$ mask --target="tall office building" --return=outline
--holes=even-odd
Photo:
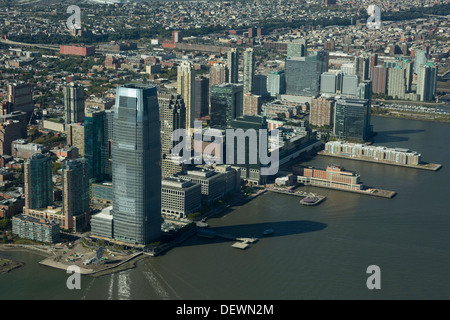
[[[420,101],[428,101],[433,100],[436,93],[437,78],[438,70],[437,66],[435,64],[427,62],[419,67],[418,77],[417,84],[417,93],[420,97]]]
[[[362,55],[355,58],[355,72],[359,77],[360,81],[369,80],[370,60],[369,56],[364,55]]]
[[[327,93],[336,93],[338,88],[337,85],[338,85],[337,80],[337,74],[335,73],[330,72],[326,72],[321,74],[320,79],[321,79],[320,84],[320,92]]]
[[[244,93],[251,92],[253,91],[253,85],[255,70],[255,59],[254,52],[252,48],[247,48],[244,53],[244,62],[243,83],[243,89]]]
[[[329,53],[327,51],[323,50],[317,50],[319,51],[315,51],[305,58],[309,61],[314,61],[320,64],[320,74],[325,73],[323,72],[328,72],[329,57]]]
[[[364,141],[370,137],[372,133],[372,127],[370,123],[370,108],[368,100],[349,98],[342,98],[337,100],[335,104],[334,123],[334,135],[341,139],[350,139],[348,138]]]
[[[160,128],[161,150],[161,174],[163,179],[184,170],[182,166],[172,161],[171,156],[171,152],[176,143],[172,139],[172,135],[175,130],[185,128],[186,120],[185,122],[186,111],[184,101],[181,97],[181,95],[165,94],[159,94],[158,98],[160,122],[161,126]]]
[[[268,74],[267,79],[267,89],[271,96],[275,97],[280,94],[284,94],[286,89],[286,82],[285,73],[282,69],[281,71],[275,71],[271,73]]]
[[[160,161],[161,155],[159,111],[156,86],[129,84],[123,86],[119,86],[117,90],[114,119],[112,163],[113,185],[113,201],[114,239],[133,244],[145,245],[158,239],[161,233],[161,172]]]
[[[194,112],[193,108],[194,88],[194,71],[192,63],[187,61],[183,61],[178,67],[177,74],[177,81],[178,89],[177,93],[181,95],[185,103],[186,111],[186,129],[190,131],[194,126]]]
[[[211,96],[211,117],[210,124],[212,128],[217,128],[219,129],[229,127],[233,119],[243,115],[243,89],[242,85],[238,84],[223,83],[212,87]]]
[[[65,119],[65,124],[78,123],[83,123],[85,115],[85,95],[83,87],[74,83],[70,83],[64,87],[64,97]]]
[[[49,155],[39,154],[35,154],[28,158],[24,164],[24,181],[25,207],[28,209],[35,209],[46,208],[52,204],[53,200],[52,164],[52,161]]]
[[[357,91],[360,80],[359,81],[359,76],[355,75],[348,75],[344,74],[342,78],[342,87],[341,94],[344,95],[348,95],[355,96],[357,95]]]
[[[286,93],[290,95],[315,96],[318,95],[320,86],[320,79],[322,64],[318,61],[308,60],[304,57],[299,58],[294,58],[286,59]]]
[[[69,160],[65,161],[62,167],[63,202],[63,215],[68,218],[70,228],[76,231],[84,229],[89,223],[90,206],[89,189],[89,166],[86,159],[80,158],[79,159]]]
[[[15,83],[13,84],[8,84],[8,101],[11,105],[11,112],[17,111],[26,112],[27,118],[31,118],[30,117],[34,109],[34,103],[32,97],[32,88],[31,84],[19,84]]]
[[[235,48],[231,48],[231,50],[227,52],[227,66],[229,77],[229,82],[232,83],[239,83],[238,79],[239,79],[238,75],[239,65],[239,53],[237,49]]]
[[[265,75],[260,74],[254,76],[253,84],[253,88],[252,93],[256,95],[258,95],[262,97],[266,97],[268,96],[267,85],[267,76]]]
[[[426,63],[427,63],[427,55],[425,50],[417,50],[416,55],[415,53],[414,68],[414,73],[417,74],[419,73],[419,68]]]
[[[333,122],[334,102],[334,98],[330,97],[320,97],[316,98],[313,98],[311,102],[310,111],[310,124],[318,126],[327,126],[332,127]]]
[[[380,65],[373,67],[371,72],[372,78],[372,89],[373,93],[379,93],[386,94],[387,92],[388,70],[389,69],[384,66]]]
[[[369,60],[370,58],[369,67],[369,79],[373,80],[372,79],[372,69],[376,66],[378,65],[378,54],[376,53],[374,53],[370,55]]]
[[[209,79],[203,76],[199,76],[194,79],[194,90],[195,94],[193,97],[193,105],[194,119],[197,119],[209,115]]]
[[[255,163],[250,163],[250,145],[251,141],[247,137],[245,140],[245,160],[243,164],[239,164],[237,151],[238,145],[237,141],[234,141],[234,157],[233,161],[236,165],[235,166],[241,168],[241,178],[246,181],[257,184],[264,184],[266,176],[261,175],[261,169],[262,165],[258,156]],[[260,152],[259,147],[259,130],[268,130],[268,125],[265,116],[253,115],[245,115],[231,121],[230,127],[234,129],[243,129],[245,133],[249,129],[254,129],[256,132],[256,148],[257,154],[265,154],[265,150]]]
[[[297,39],[287,44],[287,58],[306,57],[307,55],[307,40],[303,38],[304,39]]]
[[[108,157],[108,130],[105,110],[100,110],[88,109],[85,114],[84,133],[84,156],[87,161],[89,168],[89,178],[101,181],[107,177]]]

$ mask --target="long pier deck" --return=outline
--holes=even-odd
[[[331,154],[327,152],[323,151],[320,151],[316,154],[323,156],[352,160],[368,162],[397,166],[401,167],[419,169],[433,171],[438,171],[442,166],[441,164],[429,163],[424,163],[417,165],[408,164],[404,164],[393,162],[382,160],[376,160],[364,158],[358,158],[354,157]]]

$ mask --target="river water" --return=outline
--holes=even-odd
[[[163,255],[140,261],[136,268],[97,278],[82,277],[80,290],[68,290],[66,286],[67,273],[37,264],[43,258],[35,254],[20,252],[8,253],[0,252],[0,256],[26,262],[25,266],[7,274],[0,275],[0,299],[275,299],[450,299],[450,194],[448,186],[450,179],[450,124],[374,117],[372,121],[377,134],[374,145],[396,146],[421,152],[424,161],[443,164],[443,168],[436,172],[319,156],[305,163],[322,168],[330,163],[343,165],[346,169],[358,172],[365,185],[399,192],[392,200],[338,191],[308,187],[304,189],[328,196],[326,201],[315,207],[301,206],[297,197],[275,194],[266,194],[239,208],[235,208],[225,215],[208,220],[212,229],[244,237],[258,237],[262,239],[246,250],[231,248],[233,242],[218,239],[212,240],[194,237]],[[381,271],[381,290],[369,290],[366,285],[369,265],[378,265]],[[270,237],[262,238],[261,233],[268,228],[273,228],[276,232]]]

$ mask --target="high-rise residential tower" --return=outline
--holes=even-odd
[[[18,111],[26,112],[29,119],[33,111],[34,107],[34,103],[32,97],[32,88],[31,84],[18,84],[14,83],[8,85],[8,101],[11,105],[11,112]]]
[[[249,48],[245,50],[244,54],[244,58],[243,87],[244,93],[251,92],[252,92],[253,88],[253,83],[255,71],[255,59],[254,52],[252,48]]]
[[[113,125],[112,173],[113,183],[113,207],[112,211],[114,222],[114,239],[133,244],[144,245],[156,241],[161,235],[161,170],[160,161],[161,157],[160,124],[157,90],[155,86],[135,84],[130,84],[117,87],[117,91]]]
[[[186,123],[185,119],[186,113],[186,109],[181,95],[165,94],[158,94],[159,112],[161,128],[160,126],[161,152],[161,170],[162,178],[166,178],[183,170],[182,165],[174,162],[171,157],[172,150],[176,143],[173,141],[172,137],[174,130],[180,129],[184,129]]]
[[[85,115],[85,95],[83,87],[74,83],[70,83],[64,87],[64,97],[65,119],[65,124],[78,123],[83,123]]]
[[[239,79],[238,75],[239,65],[239,61],[238,56],[239,58],[239,53],[237,49],[235,48],[231,48],[231,50],[227,52],[227,67],[229,75],[229,82],[232,83],[238,83],[238,79]]]
[[[193,97],[193,104],[194,120],[209,115],[209,79],[203,76],[199,76],[194,79],[194,87],[193,87],[195,94]]]
[[[432,63],[427,62],[419,67],[418,77],[417,84],[417,93],[420,97],[420,101],[428,101],[433,100],[436,93],[437,78],[438,70],[437,66]]]
[[[194,112],[193,108],[194,88],[194,79],[195,75],[192,63],[187,61],[183,61],[178,67],[177,80],[178,89],[177,93],[181,95],[185,103],[186,111],[186,129],[189,130],[194,127]]]
[[[25,203],[25,207],[28,209],[35,209],[46,208],[52,204],[53,200],[52,164],[52,161],[49,155],[39,154],[34,154],[29,158],[27,159],[24,165],[24,181]]]
[[[79,158],[72,160],[66,160],[62,167],[63,202],[63,214],[69,221],[68,226],[71,230],[78,231],[84,229],[89,223],[90,208],[89,187],[89,166],[85,158]]]

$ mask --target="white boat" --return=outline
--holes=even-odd
[[[273,234],[274,232],[274,230],[272,229],[268,229],[263,232],[263,236],[268,236]]]

